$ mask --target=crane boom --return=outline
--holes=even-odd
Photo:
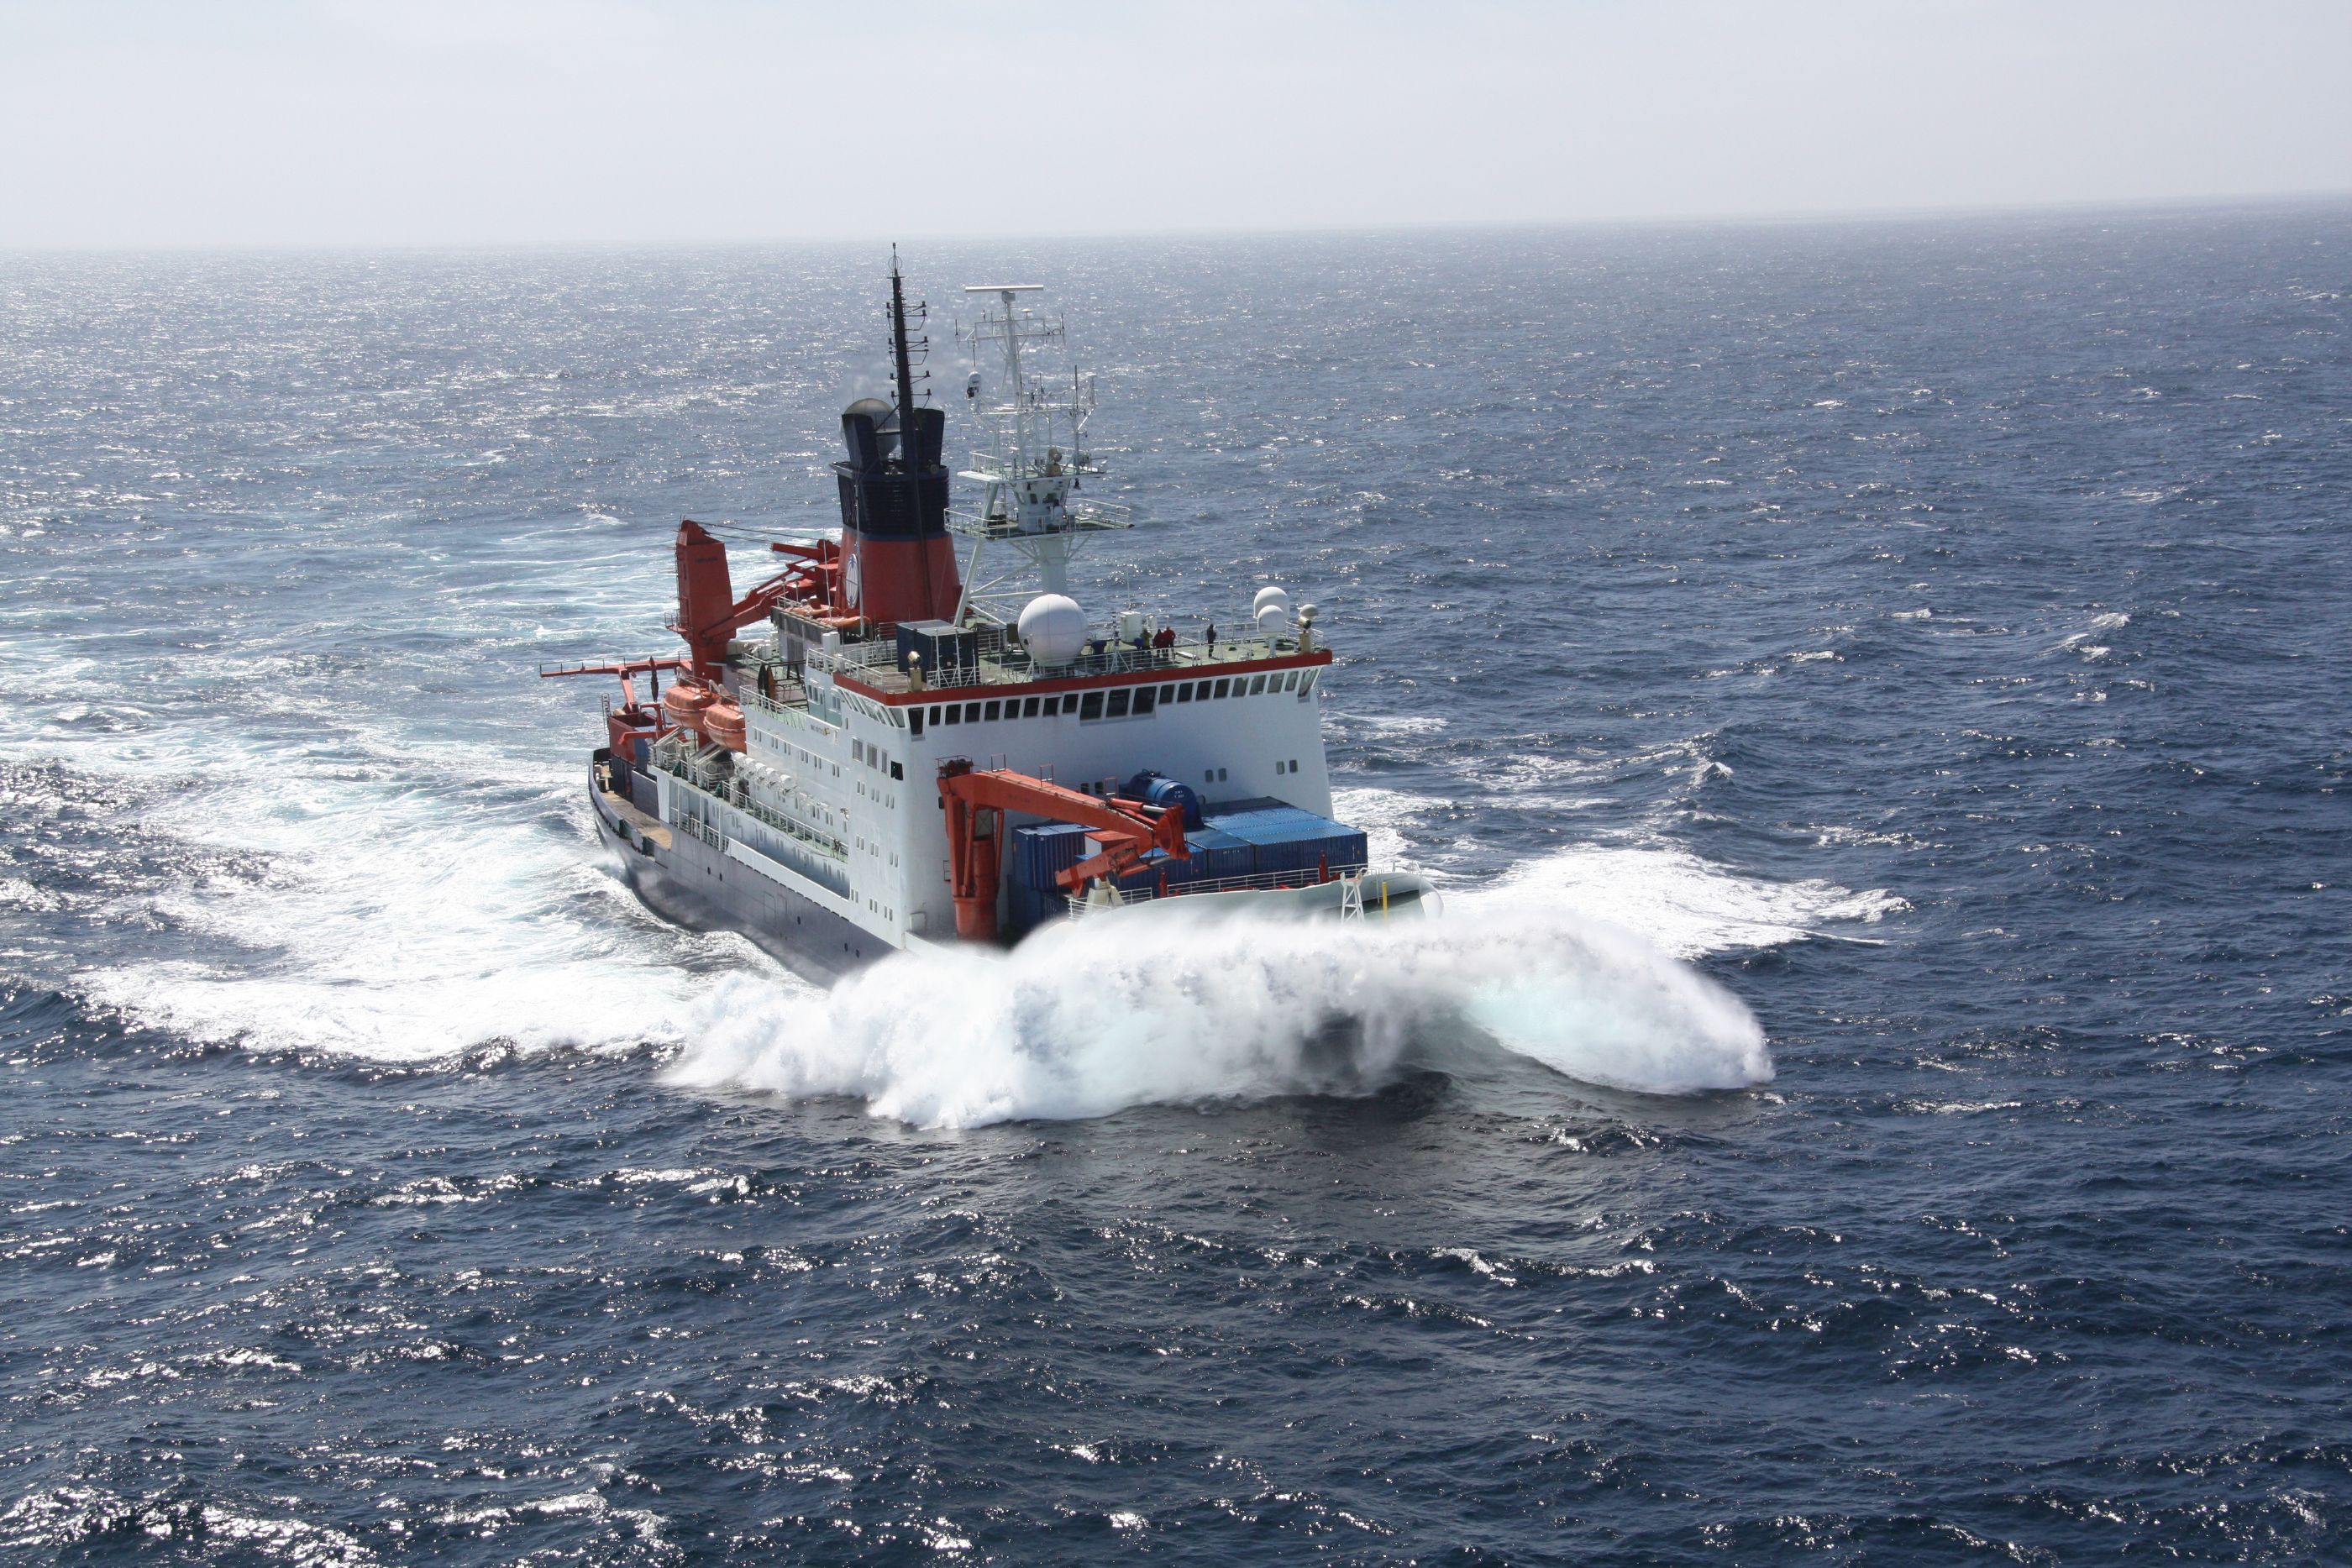
[[[1057,873],[1058,883],[1074,892],[1098,877],[1116,877],[1156,848],[1177,859],[1189,858],[1182,811],[1160,810],[1125,800],[1104,800],[1009,770],[976,770],[967,758],[951,758],[940,764],[940,787],[950,845],[950,873],[959,936],[967,940],[993,940],[1001,865],[1002,814],[1008,810],[1088,827],[1110,841],[1102,852]]]

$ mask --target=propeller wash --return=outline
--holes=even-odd
[[[943,413],[919,392],[904,283],[893,260],[889,308],[897,404],[864,398],[844,411],[838,539],[771,544],[784,568],[737,598],[724,545],[691,519],[676,535],[677,621],[686,653],[541,670],[546,676],[617,676],[622,700],[605,705],[605,743],[592,752],[590,796],[601,836],[646,904],[682,925],[736,928],[812,978],[829,979],[899,949],[1012,943],[1051,921],[1150,920],[1157,912],[1375,921],[1428,913],[1436,894],[1419,875],[1369,867],[1366,834],[1334,821],[1318,699],[1332,654],[1318,637],[1314,607],[1262,588],[1240,623],[1188,633],[1131,609],[1097,625],[1070,595],[1069,562],[1094,535],[1132,526],[1125,508],[1083,494],[1102,471],[1086,449],[1092,378],[1047,393],[1030,360],[1063,333],[1024,303],[1038,285],[973,286],[982,308],[966,340],[977,363],[964,392],[980,443],[961,479],[976,499],[952,507]]]

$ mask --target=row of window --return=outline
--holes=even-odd
[[[805,769],[821,770],[830,768],[832,778],[840,778],[840,765],[789,741],[772,740],[758,730],[753,730],[750,742],[754,750],[768,747],[793,760]]]
[[[919,736],[930,727],[1075,715],[1084,723],[1153,714],[1157,706],[1291,692],[1304,695],[1311,690],[1318,670],[1297,670],[1166,685],[935,706],[908,710],[911,733]]]
[[[854,762],[861,763],[879,772],[887,772],[891,779],[904,780],[903,763],[887,758],[877,746],[873,746],[861,739],[852,741],[852,758]],[[919,734],[919,724],[916,730]]]

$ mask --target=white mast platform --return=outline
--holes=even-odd
[[[1019,297],[1043,290],[1037,284],[967,285],[966,294],[993,298],[962,338],[975,364],[966,384],[967,403],[980,434],[969,468],[958,475],[980,489],[976,506],[949,509],[950,530],[972,540],[957,622],[972,616],[1009,625],[1032,592],[1067,594],[1069,560],[1091,534],[1133,526],[1129,507],[1082,496],[1083,481],[1104,473],[1085,447],[1085,428],[1095,408],[1094,377],[1073,372],[1066,401],[1038,385],[1026,360],[1032,350],[1066,338],[1061,319],[1045,320],[1023,306]],[[1027,574],[1013,563],[992,578],[981,575],[983,549],[990,544],[1003,544],[1034,572],[1034,588],[1018,586]],[[992,372],[979,368],[983,355],[992,351],[997,362]]]

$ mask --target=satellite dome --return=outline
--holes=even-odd
[[[1266,612],[1269,606],[1277,606],[1286,619],[1290,612],[1291,599],[1286,591],[1278,586],[1270,585],[1258,590],[1253,602],[1253,617],[1262,627],[1265,623]]]
[[[895,414],[895,408],[889,402],[875,397],[861,397],[849,404],[845,411],[845,416],[864,416],[873,418],[878,423],[888,419]]]
[[[1062,594],[1043,594],[1028,601],[1016,620],[1019,635],[1037,663],[1048,665],[1066,664],[1076,658],[1086,641],[1087,629],[1085,614],[1076,601]]]

